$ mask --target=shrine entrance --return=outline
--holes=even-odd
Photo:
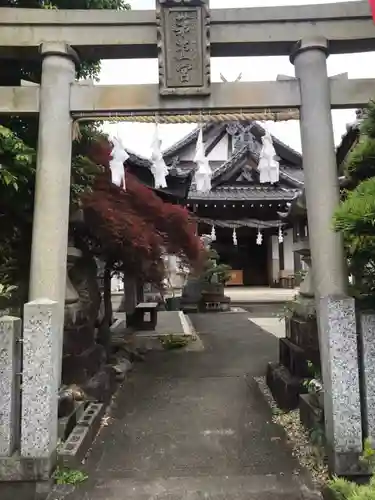
[[[248,286],[267,287],[271,284],[269,278],[269,263],[268,259],[269,249],[268,245],[269,241],[267,238],[260,246],[256,244],[257,229],[243,228],[237,232],[239,240],[238,246],[233,244],[231,231],[223,235],[218,231],[217,241],[212,245],[218,253],[222,262],[231,266],[232,270],[232,279],[228,282],[227,286]]]

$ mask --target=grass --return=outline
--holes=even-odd
[[[79,484],[87,480],[89,476],[83,472],[78,470],[74,470],[66,468],[57,467],[54,473],[53,477],[56,483],[60,485],[66,484],[75,485]]]

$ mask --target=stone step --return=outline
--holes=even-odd
[[[290,411],[298,408],[299,402],[299,396],[301,393],[308,392],[302,383],[303,379],[302,379],[291,374],[286,367],[277,363],[268,363],[266,375],[266,382],[278,407],[285,411]]]
[[[190,477],[183,477],[142,481],[130,479],[122,479],[106,481],[101,485],[98,483],[90,496],[90,500],[149,500],[153,499],[162,500],[285,500],[317,500],[321,498],[320,494],[310,489],[296,478],[271,475],[262,476],[248,475],[250,476]]]

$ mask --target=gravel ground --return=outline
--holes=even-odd
[[[273,411],[273,415],[272,419],[274,423],[282,426],[285,430],[289,441],[293,448],[293,455],[299,459],[301,466],[309,470],[312,476],[314,482],[317,487],[323,486],[329,478],[324,456],[321,449],[312,444],[308,433],[300,422],[299,409],[286,413],[281,412],[277,406],[267,385],[264,377],[256,377],[255,379],[262,393]]]

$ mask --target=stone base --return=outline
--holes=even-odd
[[[334,471],[335,476],[350,478],[357,477],[361,478],[365,476],[369,477],[372,475],[371,471],[365,466],[361,460],[361,454],[356,452],[336,453],[336,454],[328,449],[327,451],[328,459],[328,465],[329,471]]]
[[[12,457],[0,457],[0,484],[3,482],[21,482],[44,481],[48,481],[56,464],[56,454],[48,458],[28,458],[22,457],[15,453]],[[4,498],[0,495],[1,500]]]
[[[307,378],[311,376],[309,367],[308,360],[305,353],[303,349],[289,341],[288,339],[282,338],[279,341],[279,360],[280,364],[286,367],[292,375],[301,378]]]
[[[324,411],[320,408],[314,405],[311,400],[310,394],[301,394],[299,400],[300,418],[301,424],[308,430],[313,430],[320,427],[324,427]]]
[[[41,481],[33,482],[29,481],[17,482],[0,482],[0,496],[1,500],[46,500],[50,493],[53,487],[53,483],[52,479],[47,481]]]
[[[319,338],[316,317],[305,318],[297,316],[293,316],[287,320],[286,335],[287,339],[293,344],[301,348],[305,353],[305,357],[315,365],[320,367]]]
[[[279,408],[286,411],[290,411],[298,408],[299,402],[299,396],[301,392],[306,392],[302,385],[302,379],[291,375],[285,367],[276,363],[269,363],[267,369],[266,378],[266,382]]]
[[[201,301],[198,309],[202,312],[225,312],[230,310],[230,305],[231,299],[226,296],[222,296],[214,294],[211,295],[207,294]]]

